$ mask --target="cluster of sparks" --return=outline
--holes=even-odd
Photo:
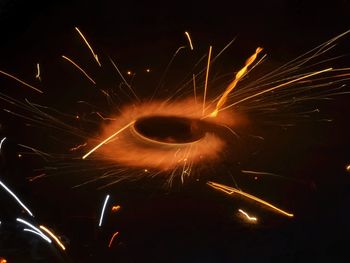
[[[258,47],[237,72],[223,91],[209,100],[207,94],[210,87],[210,68],[215,61],[228,47],[232,42],[213,57],[213,49],[210,45],[205,69],[193,74],[191,80],[177,90],[168,100],[142,100],[137,96],[134,88],[126,79],[113,60],[109,60],[136,102],[123,106],[117,113],[108,116],[99,112],[95,112],[103,121],[100,135],[92,138],[88,133],[63,121],[58,117],[48,113],[52,109],[27,100],[21,101],[1,93],[0,99],[26,112],[20,113],[7,109],[5,111],[32,123],[56,129],[80,138],[83,142],[70,147],[69,152],[75,157],[71,160],[83,163],[88,170],[103,162],[109,165],[98,169],[105,171],[102,175],[84,183],[88,183],[102,179],[110,179],[114,183],[127,179],[137,179],[137,177],[163,175],[170,184],[176,176],[180,175],[182,182],[194,173],[194,167],[200,166],[205,162],[214,164],[222,159],[222,154],[229,145],[226,139],[210,131],[206,131],[203,137],[191,143],[167,143],[154,141],[135,133],[135,122],[142,118],[150,116],[166,116],[193,119],[226,129],[230,135],[237,136],[234,130],[245,118],[245,114],[256,110],[266,114],[273,113],[278,115],[281,108],[293,108],[305,101],[322,99],[347,93],[343,89],[350,78],[350,68],[335,68],[322,66],[333,59],[315,60],[334,47],[335,41],[349,33],[347,31],[250,83],[246,80],[249,73],[265,61],[267,55],[261,55],[263,49]],[[276,213],[288,217],[293,217],[293,214],[247,192],[217,182],[209,181],[207,185],[230,196],[236,195],[257,203]],[[17,221],[27,226],[24,230],[37,235],[50,243],[52,238],[64,251],[65,248],[58,238],[45,226],[36,227],[18,217]],[[94,85],[98,83],[76,61],[63,54],[63,59],[73,65],[88,80]],[[78,27],[75,29],[91,53],[94,60],[101,69],[102,62]],[[43,91],[7,72],[0,70],[0,74],[12,79],[38,93],[43,93]],[[21,145],[46,160],[59,159],[61,155],[50,154],[26,145]],[[0,181],[0,185],[32,216],[31,212],[9,188]],[[175,96],[183,91],[193,84],[193,94],[184,99],[179,99]],[[102,226],[109,195],[107,195],[103,203],[98,226]],[[237,210],[250,221],[258,221],[256,217],[249,216],[243,209]],[[185,32],[190,50],[195,50],[189,33]],[[42,81],[40,65],[37,64],[36,80]],[[55,170],[72,169],[72,165],[63,164]],[[203,84],[203,96],[198,95],[198,82]],[[112,247],[113,241],[119,232],[114,232],[107,247]],[[110,100],[110,95],[104,90],[100,90],[105,97]],[[46,176],[42,172],[39,176],[33,177],[31,181]],[[118,211],[121,206],[113,206],[112,211]],[[0,140],[0,151],[6,139]],[[183,46],[175,52],[173,59]],[[139,170],[136,174],[130,171]],[[125,74],[132,75],[131,71]]]

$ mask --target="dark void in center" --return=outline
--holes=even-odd
[[[199,140],[204,137],[205,133],[201,120],[175,116],[149,116],[138,119],[134,124],[134,128],[136,132],[142,137],[155,141],[163,143],[180,144],[195,142]]]

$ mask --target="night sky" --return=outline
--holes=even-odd
[[[63,254],[63,262],[316,262],[347,262],[350,229],[348,225],[350,193],[349,174],[346,167],[350,162],[349,95],[340,95],[335,100],[319,105],[323,118],[334,119],[330,124],[311,119],[291,127],[270,126],[256,118],[250,128],[254,134],[265,137],[265,142],[257,144],[253,141],[237,146],[238,155],[232,148],[234,162],[229,159],[216,166],[203,168],[203,181],[189,180],[183,185],[176,183],[172,188],[164,187],[162,178],[147,179],[120,183],[104,189],[97,189],[99,183],[72,189],[74,185],[87,179],[94,172],[68,173],[29,182],[26,178],[38,174],[35,169],[44,164],[33,156],[18,158],[18,143],[43,147],[49,152],[63,151],[66,146],[60,140],[68,140],[67,145],[77,143],[70,138],[47,129],[26,127],[23,120],[1,111],[0,118],[0,136],[8,138],[1,151],[1,180],[22,197],[35,213],[37,222],[50,226],[67,240],[67,254]],[[136,72],[135,85],[139,96],[147,96],[159,82],[166,67],[177,47],[188,44],[183,31],[190,32],[197,54],[196,60],[181,54],[171,67],[163,86],[165,91],[175,88],[178,80],[182,80],[201,55],[206,54],[210,44],[216,53],[236,36],[236,40],[216,65],[212,75],[236,71],[257,46],[262,46],[271,60],[271,66],[284,63],[350,28],[350,1],[304,1],[300,0],[223,2],[197,3],[187,1],[137,3],[133,1],[36,1],[0,0],[0,70],[9,72],[43,89],[45,94],[39,95],[0,74],[0,92],[19,99],[27,98],[42,105],[47,105],[70,114],[84,114],[85,108],[77,106],[76,100],[92,101],[106,112],[111,111],[91,88],[91,84],[70,65],[61,60],[62,53],[73,57],[97,78],[102,87],[109,87],[116,82],[115,72],[109,66],[101,73],[74,29],[75,25],[82,30],[104,63],[108,64],[109,57],[116,60],[122,72]],[[242,188],[266,197],[296,215],[292,219],[283,217],[245,199],[228,197],[205,185],[205,178],[233,186],[233,180],[227,176],[227,169]],[[5,255],[11,263],[17,251],[26,250],[10,238],[19,230],[0,231],[0,256]],[[122,208],[117,214],[108,214],[102,228],[97,227],[101,205],[107,193],[111,195],[110,204],[119,204]],[[19,211],[7,195],[0,192],[0,216],[10,221]],[[265,177],[261,180],[253,181],[238,172],[246,167],[278,174],[283,177]],[[262,217],[257,224],[247,224],[236,213],[241,206]],[[350,40],[349,35],[341,40],[334,55],[349,54]],[[35,65],[39,62],[42,67],[42,82],[35,82]],[[29,261],[18,256],[16,262],[55,262],[51,257]],[[119,232],[112,249],[107,248],[109,239],[115,231]],[[349,67],[350,59],[345,56],[335,67]],[[98,134],[98,127],[92,126],[82,127]],[[0,100],[1,109],[9,106]],[[150,75],[144,71],[151,68]]]

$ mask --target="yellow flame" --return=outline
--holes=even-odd
[[[225,91],[222,95],[217,103],[216,108],[210,115],[212,117],[216,117],[218,113],[220,108],[226,103],[228,96],[231,92],[236,86],[239,81],[240,81],[247,71],[249,66],[255,61],[258,55],[263,49],[260,47],[258,47],[253,55],[252,55],[247,59],[243,68],[239,70],[235,76],[234,80],[229,84]]]
[[[273,209],[273,210],[282,214],[289,217],[293,217],[294,215],[283,210],[261,199],[250,194],[239,190],[235,188],[231,187],[225,185],[210,181],[208,181],[207,184],[208,185],[213,188],[223,192],[229,195],[236,194],[238,194],[247,198],[255,201],[268,207]]]

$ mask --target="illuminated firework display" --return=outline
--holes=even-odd
[[[277,245],[282,237],[276,233],[286,231],[289,239],[294,231],[300,231],[296,222],[307,222],[315,201],[307,196],[319,186],[312,179],[295,175],[317,166],[322,171],[322,159],[315,164],[301,165],[308,152],[326,132],[322,130],[335,129],[333,105],[343,105],[349,96],[350,68],[346,45],[350,42],[350,31],[345,29],[332,35],[326,34],[320,39],[283,58],[279,50],[274,51],[269,43],[239,35],[222,37],[216,45],[216,38],[202,42],[199,32],[185,28],[174,33],[170,51],[151,51],[149,60],[125,62],[115,49],[104,50],[94,33],[96,29],[73,22],[56,38],[53,46],[62,45],[55,54],[54,60],[43,52],[40,57],[30,61],[32,74],[15,69],[15,65],[1,63],[0,74],[0,102],[4,127],[0,143],[0,153],[4,161],[3,175],[0,179],[1,193],[22,212],[12,220],[0,218],[0,227],[9,222],[48,247],[56,254],[81,259],[84,246],[92,249],[91,260],[101,257],[107,260],[134,258],[140,261],[134,250],[151,250],[147,263],[159,252],[161,262],[171,254],[138,244],[136,240],[140,231],[146,244],[148,235],[154,237],[149,244],[159,244],[153,240],[163,237],[162,227],[175,232],[173,244],[184,242],[190,246],[194,240],[184,241],[188,234],[178,234],[198,228],[201,235],[209,227],[212,240],[237,233],[237,237],[216,250],[221,252],[227,244],[244,247],[250,235]],[[13,183],[8,175],[11,166],[10,153],[15,161],[30,167]],[[205,257],[207,248],[213,244],[211,240],[198,248],[201,256],[175,257],[175,261],[192,262]],[[27,197],[26,191],[16,189],[15,184],[33,191],[32,199],[48,196],[47,207],[41,208]],[[339,160],[341,173],[349,174],[349,160]],[[223,257],[222,261],[234,258],[228,255],[223,256],[215,250],[212,260]],[[141,46],[134,57],[141,56],[148,51]],[[60,215],[50,223],[48,211]],[[188,226],[188,215],[194,216],[194,225]],[[280,259],[288,248],[286,244],[278,254]],[[275,232],[272,242],[267,236],[269,231]],[[86,238],[76,248],[80,234]],[[71,243],[60,231],[70,233]],[[4,260],[13,256],[4,250]],[[260,252],[264,249],[259,245],[253,249]],[[322,186],[325,192],[333,193],[328,187]],[[60,202],[60,207],[52,207],[53,202]],[[150,214],[161,215],[156,221]],[[242,242],[235,241],[248,233]],[[74,227],[84,221],[84,226]],[[152,56],[159,52],[159,58]]]

